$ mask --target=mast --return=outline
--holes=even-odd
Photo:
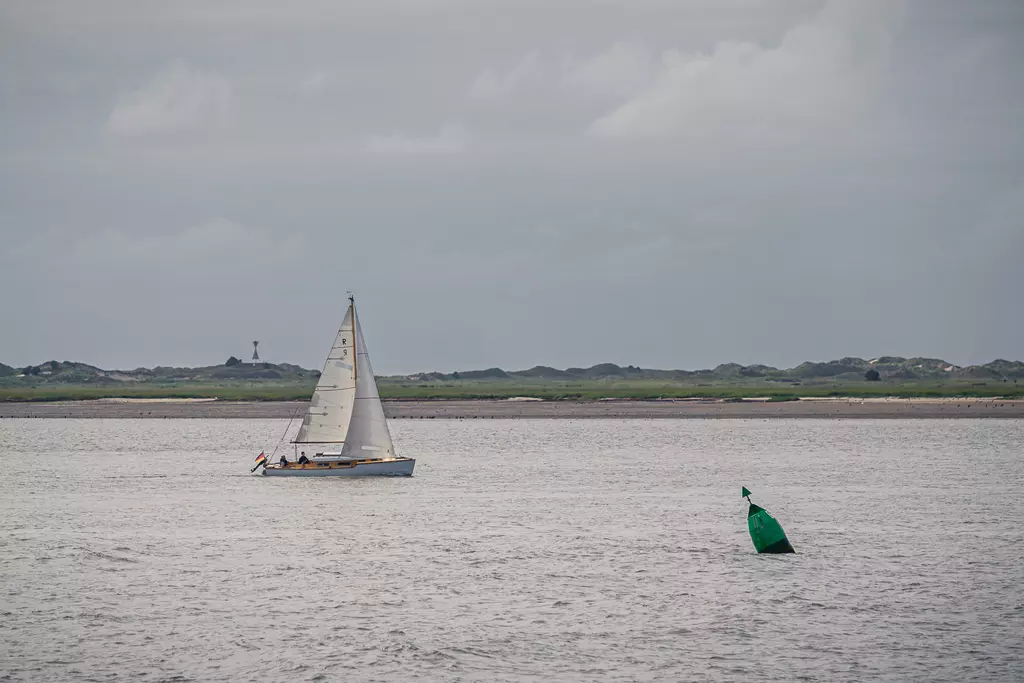
[[[356,322],[354,306],[354,295],[349,291],[350,311],[353,330],[353,337],[352,341],[353,351],[353,357],[352,361],[353,367],[353,382],[355,383],[358,378],[358,355],[356,326]]]

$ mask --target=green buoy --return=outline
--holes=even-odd
[[[748,529],[755,548],[758,553],[795,553],[780,524],[764,509],[750,501],[751,492],[743,486],[741,496],[745,497],[750,505],[748,511]]]

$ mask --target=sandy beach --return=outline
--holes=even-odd
[[[514,419],[537,418],[570,419],[654,419],[720,418],[725,419],[792,418],[939,419],[962,418],[1024,418],[1024,401],[995,399],[923,399],[805,399],[792,402],[696,400],[635,401],[613,400],[587,402],[494,400],[456,401],[384,401],[385,411],[391,419]],[[239,402],[208,400],[113,399],[106,400],[42,403],[0,403],[0,418],[223,418],[232,419],[271,418],[287,419],[305,410],[306,402]]]

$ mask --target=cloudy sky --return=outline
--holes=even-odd
[[[16,365],[68,358],[110,367],[208,364],[248,352],[256,338],[266,359],[319,367],[342,314],[346,289],[355,290],[377,372],[616,363],[693,369],[730,361],[781,365],[853,355],[929,355],[963,364],[1024,356],[1024,8],[1020,0],[348,0],[90,0],[0,0],[0,361]]]

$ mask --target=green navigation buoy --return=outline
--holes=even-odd
[[[747,522],[749,532],[755,548],[758,553],[795,553],[780,524],[764,509],[750,501],[751,492],[743,486],[741,496],[748,500],[749,505]]]

